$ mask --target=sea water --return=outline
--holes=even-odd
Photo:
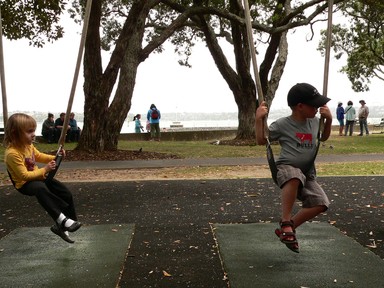
[[[174,121],[160,120],[160,128],[163,130],[171,130],[175,131],[184,129],[187,130],[208,130],[231,129],[237,129],[238,125],[238,120],[228,119],[223,120],[202,120]],[[135,121],[125,121],[122,127],[121,133],[135,133]],[[381,118],[368,118],[368,124],[375,125],[380,123]],[[41,131],[42,123],[37,122],[36,135],[41,136]],[[339,126],[338,120],[334,118],[331,125]],[[81,129],[83,126],[83,122],[78,121],[78,125]],[[180,128],[171,128],[175,124],[179,126],[182,125],[182,129]],[[145,121],[141,121],[142,125],[145,131],[146,122]],[[275,119],[268,119],[268,125],[272,123]]]

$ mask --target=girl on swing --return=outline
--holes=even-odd
[[[319,94],[315,88],[311,85],[306,83],[299,83],[292,87],[287,96],[288,104],[292,111],[291,115],[287,117],[283,117],[274,122],[268,127],[269,131],[269,137],[271,141],[278,141],[281,147],[281,151],[276,163],[278,169],[276,182],[281,189],[282,214],[279,228],[275,230],[275,233],[284,244],[291,250],[298,253],[299,247],[295,232],[300,225],[327,210],[330,203],[327,196],[316,180],[316,172],[314,163],[317,152],[316,140],[320,123],[320,119],[315,117],[319,109],[320,115],[325,119],[324,130],[320,141],[325,141],[329,138],[331,130],[332,116],[330,111],[326,104],[330,99]],[[264,120],[268,113],[266,103],[262,101],[256,112],[256,140],[258,145],[265,145],[266,141],[266,136],[263,128]],[[294,215],[291,214],[297,197],[302,203],[302,208]]]
[[[4,157],[7,169],[13,184],[18,191],[24,195],[31,196],[35,196],[40,204],[52,218],[55,223],[51,228],[52,232],[59,236],[68,243],[75,243],[69,237],[69,232],[74,232],[80,228],[81,224],[77,219],[72,195],[65,185],[57,180],[53,179],[46,181],[45,180],[49,172],[56,169],[55,156],[39,152],[33,145],[35,138],[36,121],[31,116],[21,113],[16,113],[11,116],[6,123],[5,132],[4,145],[6,149]],[[40,168],[36,165],[36,162],[45,163],[44,167]],[[65,150],[61,151],[65,156]]]

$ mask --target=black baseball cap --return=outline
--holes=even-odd
[[[331,100],[331,99],[321,95],[317,90],[316,88],[311,85],[307,83],[298,83],[292,87],[288,93],[287,99],[288,105],[288,106],[292,107],[295,106],[300,103],[309,105],[310,106],[315,107],[319,107],[324,106],[327,102]]]

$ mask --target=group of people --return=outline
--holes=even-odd
[[[48,113],[48,118],[43,122],[42,129],[42,135],[45,140],[49,143],[56,143],[59,141],[63,128],[66,113],[60,113],[60,117],[54,120],[54,116],[52,113]],[[81,132],[81,128],[77,124],[77,120],[75,119],[75,115],[72,111],[70,114],[69,121],[68,125],[66,129],[66,133],[65,142],[78,142],[80,137]]]
[[[154,105],[156,104],[151,104],[150,108],[147,113],[147,122],[146,129],[150,134],[150,141],[160,141],[160,134],[161,136],[160,127],[160,123],[161,115],[160,110]],[[135,120],[135,133],[139,133],[144,132],[144,128],[141,123],[141,114],[136,114],[133,119],[134,122]]]
[[[348,101],[347,106],[344,110],[343,106],[343,102],[339,102],[336,111],[337,120],[339,121],[339,136],[347,136],[347,134],[352,137],[354,130],[354,125],[356,121],[356,111],[354,107],[352,101]],[[369,109],[364,100],[360,100],[359,102],[361,106],[358,111],[358,118],[360,130],[359,136],[363,136],[364,134],[369,135],[368,123],[367,120],[369,113]],[[344,132],[344,125],[346,130]],[[345,126],[344,124],[345,119]]]

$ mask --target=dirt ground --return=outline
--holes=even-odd
[[[245,166],[207,167],[186,167],[146,169],[106,170],[83,170],[65,171],[65,173],[58,171],[56,178],[65,182],[96,181],[104,182],[109,181],[119,181],[160,180],[191,179],[228,179],[251,178],[261,178],[270,177],[270,172],[267,165],[263,166]],[[162,153],[125,150],[112,151],[114,152],[106,151],[96,155],[87,153],[83,151],[68,151],[66,157],[66,161],[81,161],[104,160],[110,161],[117,160],[144,160],[167,159],[175,159],[180,158],[175,155]]]
[[[145,169],[99,170],[87,169],[58,172],[56,175],[56,179],[65,182],[93,182],[97,181],[101,182],[114,181],[131,181],[154,180],[165,180],[188,179],[231,179],[254,178],[266,178],[270,177],[270,172],[267,165],[263,166],[249,166],[203,167],[188,167]]]

